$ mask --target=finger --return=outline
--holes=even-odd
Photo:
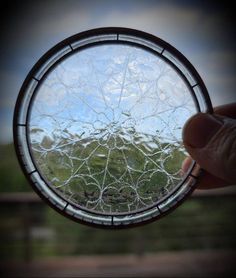
[[[228,182],[209,173],[205,171],[203,175],[199,177],[197,189],[214,189],[218,188],[232,185],[232,183]]]
[[[198,185],[197,189],[209,189],[218,188],[226,186],[232,185],[232,184],[213,175],[205,171],[204,170],[204,175],[201,176],[198,181]],[[182,164],[182,174],[187,173],[187,172],[189,168],[192,164],[193,159],[189,156],[190,157],[186,157]]]
[[[213,115],[203,113],[199,113],[190,118],[185,125],[183,132],[183,139],[185,147],[194,160],[205,170],[213,175],[230,182],[236,182],[236,174],[233,168],[236,163],[236,123],[233,117],[236,117],[236,104],[232,104],[219,107],[217,107]],[[227,114],[231,118],[221,116],[221,114]]]
[[[231,103],[233,104],[228,104],[220,106],[214,108],[214,113],[219,115],[226,116],[230,118],[234,118],[235,120],[236,116],[236,103]]]
[[[191,165],[193,160],[192,159],[189,155],[188,157],[186,157],[182,163],[181,169],[183,174],[186,173],[187,173],[188,170]]]
[[[233,184],[228,182],[227,182],[222,179],[215,176],[215,175],[208,173],[210,172],[205,171],[205,174],[202,176],[201,181],[200,183],[199,181],[199,187],[197,188],[205,189],[210,188],[214,188],[228,185]],[[217,107],[214,108],[214,114],[223,115],[232,118],[236,118],[236,103],[231,103],[233,104],[229,104]],[[192,158],[190,157],[189,157],[185,159],[182,165],[182,171],[183,173],[187,172],[187,171],[190,166],[192,162]],[[201,127],[204,128],[204,125]],[[186,125],[188,123],[187,121]]]

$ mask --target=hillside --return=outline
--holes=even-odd
[[[42,137],[42,141],[32,144],[34,156],[41,171],[52,186],[76,203],[91,209],[95,208],[101,211],[128,211],[142,208],[153,203],[173,189],[180,179],[179,170],[185,155],[184,151],[179,144],[173,144],[162,141],[151,135],[135,133],[128,141],[125,134],[119,133],[119,135],[109,135],[106,139],[93,137],[81,138],[68,137],[62,139],[57,137],[52,140],[48,137]]]

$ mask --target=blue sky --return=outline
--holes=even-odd
[[[213,104],[218,105],[235,101],[236,95],[234,91],[235,68],[235,42],[232,38],[234,34],[233,23],[228,10],[216,2],[204,1],[122,1],[71,1],[19,1],[6,4],[0,4],[2,12],[1,19],[0,74],[0,143],[10,142],[12,138],[12,119],[15,102],[22,83],[28,72],[39,58],[50,48],[63,39],[76,33],[89,29],[108,26],[120,26],[138,29],[157,35],[177,48],[188,58],[200,73],[209,91]]]
[[[83,138],[102,138],[102,129],[106,134],[110,129],[132,137],[135,131],[137,136],[148,135],[152,136],[161,135],[163,140],[181,141],[181,129],[186,121],[196,110],[194,103],[188,88],[177,72],[156,55],[139,48],[125,45],[110,44],[93,47],[77,52],[55,68],[47,77],[39,89],[32,105],[30,121],[30,127],[39,132],[33,133],[34,141],[40,144],[45,136],[55,138],[54,133],[61,132],[61,137],[70,135],[67,131],[74,135],[72,139],[83,134]]]

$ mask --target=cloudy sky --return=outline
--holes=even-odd
[[[226,5],[224,0],[222,5],[215,1],[138,1],[121,0],[117,1],[94,0],[78,1],[69,0],[65,1],[2,1],[0,5],[1,14],[0,77],[0,143],[10,142],[12,138],[12,119],[15,102],[20,88],[28,72],[39,58],[51,47],[65,38],[74,34],[85,30],[99,27],[114,26],[126,27],[138,29],[151,33],[165,40],[174,46],[188,58],[196,68],[202,77],[208,89],[214,106],[235,101],[234,82],[236,69],[235,55],[236,45],[235,40],[232,39],[234,34],[234,23],[231,11],[232,7]]]

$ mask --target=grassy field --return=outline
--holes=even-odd
[[[169,143],[161,143],[153,137],[145,135],[133,135],[133,141],[126,140],[124,135],[120,134],[119,136],[110,136],[107,140],[92,138],[88,138],[76,140],[72,138],[60,140],[57,138],[53,141],[46,137],[39,143],[33,143],[34,156],[41,171],[52,186],[72,200],[81,205],[91,209],[96,206],[96,210],[111,212],[133,210],[141,208],[147,205],[151,205],[164,195],[168,193],[181,179],[179,172],[182,162],[185,156],[184,150],[179,147]],[[102,197],[102,202],[98,199]]]

